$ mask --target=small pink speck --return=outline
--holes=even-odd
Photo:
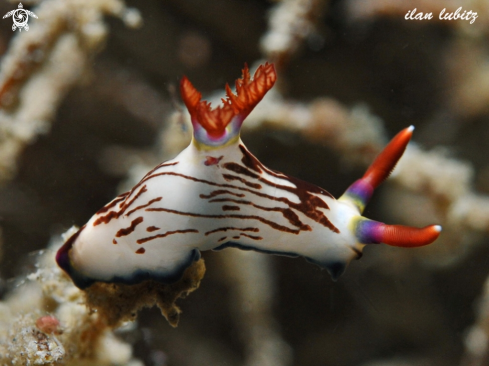
[[[60,325],[59,320],[55,317],[50,315],[46,315],[41,317],[37,319],[36,324],[37,328],[41,331],[47,334],[60,334],[60,328],[59,330]]]

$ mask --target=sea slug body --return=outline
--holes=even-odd
[[[57,254],[57,262],[71,277],[78,287],[86,288],[97,282],[131,284],[152,280],[166,284],[178,281],[186,269],[200,258],[200,251],[219,250],[229,247],[295,257],[300,256],[327,269],[334,279],[339,276],[351,260],[360,256],[366,244],[384,243],[395,246],[414,247],[429,244],[439,236],[442,227],[433,225],[420,229],[395,225],[388,225],[367,219],[361,215],[375,188],[386,179],[403,153],[410,139],[414,128],[408,127],[395,136],[373,163],[362,178],[352,184],[338,200],[321,188],[267,168],[250,153],[240,138],[240,129],[246,117],[273,86],[277,77],[273,64],[264,64],[258,68],[252,79],[246,65],[242,77],[236,81],[236,94],[226,85],[227,96],[222,106],[212,109],[209,103],[201,100],[201,95],[184,76],[180,86],[182,97],[191,116],[193,128],[193,139],[189,146],[176,157],[155,167],[131,190],[118,196],[95,214],[82,228],[67,241]]]

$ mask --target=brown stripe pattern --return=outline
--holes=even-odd
[[[181,230],[169,231],[165,233],[152,236],[140,239],[139,238],[136,242],[139,244],[142,244],[148,241],[153,240],[158,238],[162,238],[171,235],[181,233],[198,233],[198,230],[194,229],[187,229],[185,230]]]
[[[118,230],[115,237],[127,236],[136,231],[136,227],[144,221],[144,212],[159,212],[182,216],[220,220],[232,219],[257,221],[275,230],[298,235],[302,231],[312,231],[306,219],[310,219],[336,233],[340,232],[326,216],[323,210],[329,210],[329,205],[317,195],[333,196],[321,188],[267,168],[242,145],[238,145],[242,155],[241,162],[228,162],[220,165],[216,171],[222,177],[220,182],[212,181],[168,170],[158,171],[161,167],[176,166],[178,162],[160,164],[151,171],[130,191],[120,195],[98,212],[99,216],[92,225],[106,224],[123,215],[127,216],[140,211],[140,216],[133,220],[129,226]],[[215,188],[199,195],[200,199],[206,200],[211,209],[207,209],[202,212],[161,207],[163,196],[150,198],[144,203],[140,202],[148,190],[146,182],[152,179],[166,176],[179,178],[200,184],[204,192],[206,187]],[[243,237],[254,241],[263,240],[262,236],[249,234],[260,232],[259,228],[251,226],[242,228],[230,226],[224,226],[205,232],[205,237],[218,232],[236,231],[228,237],[237,240]],[[196,228],[172,230],[136,239],[135,243],[140,244],[177,234],[200,233]],[[278,212],[288,225],[277,222],[267,212]],[[147,226],[145,232],[152,233],[162,229],[157,226]],[[217,165],[223,158],[222,156],[211,161],[206,165]],[[216,241],[221,242],[229,239],[226,235]],[[289,200],[289,194],[294,195],[298,200]],[[139,248],[136,253],[144,253],[144,248]],[[221,206],[212,206],[213,203],[221,203]],[[118,244],[114,237],[113,243]],[[273,188],[267,190],[263,187]],[[140,203],[136,207],[135,202]],[[245,208],[246,212],[241,213]]]

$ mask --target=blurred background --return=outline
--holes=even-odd
[[[388,140],[404,127],[416,125],[413,142],[392,178],[376,192],[364,215],[376,220],[417,226],[439,223],[445,228],[439,240],[429,247],[409,250],[379,246],[367,247],[361,260],[354,262],[337,282],[332,282],[326,271],[300,260],[231,250],[203,253],[208,271],[199,289],[180,302],[183,312],[179,327],[173,330],[155,307],[140,312],[137,329],[123,335],[133,346],[135,356],[149,366],[222,365],[452,366],[489,365],[489,307],[485,284],[489,271],[489,64],[488,35],[489,1],[407,0],[281,0],[188,0],[102,1],[46,0],[23,3],[40,18],[30,20],[30,31],[13,32],[11,18],[0,21],[0,205],[2,297],[8,292],[10,279],[28,270],[27,253],[45,248],[51,237],[74,225],[81,226],[102,206],[131,186],[158,162],[174,157],[191,140],[187,118],[178,93],[178,81],[185,74],[207,99],[223,97],[225,83],[233,84],[245,62],[252,68],[267,60],[275,62],[279,75],[278,83],[244,125],[242,139],[250,150],[268,167],[319,185],[338,197],[361,174]],[[473,24],[466,20],[439,21],[438,14],[443,9],[452,12],[458,8],[479,13]],[[413,9],[434,14],[431,20],[405,20],[406,12]],[[0,2],[1,15],[16,7],[17,2]]]

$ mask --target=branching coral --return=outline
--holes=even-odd
[[[34,11],[42,21],[35,22],[29,32],[20,33],[14,40],[2,62],[0,78],[0,181],[10,179],[15,172],[17,157],[24,147],[35,139],[37,135],[47,132],[55,113],[65,94],[75,85],[79,83],[87,69],[87,63],[100,48],[109,33],[102,17],[108,14],[120,17],[130,26],[135,27],[141,24],[141,20],[136,10],[127,8],[121,0],[85,1],[72,0],[66,1],[48,0],[41,3]]]
[[[328,98],[317,99],[307,104],[285,99],[277,93],[270,93],[251,115],[245,128],[256,129],[265,126],[286,130],[299,134],[311,142],[323,144],[337,151],[342,160],[347,163],[365,165],[369,164],[387,140],[384,133],[381,119],[371,114],[365,105],[358,105],[349,109],[334,99]]]
[[[326,1],[322,0],[283,0],[276,5],[271,11],[269,19],[269,31],[261,38],[261,48],[265,57],[276,62],[279,68],[289,61],[290,57],[294,55],[308,37],[314,34],[318,20],[320,19],[325,6]]]

